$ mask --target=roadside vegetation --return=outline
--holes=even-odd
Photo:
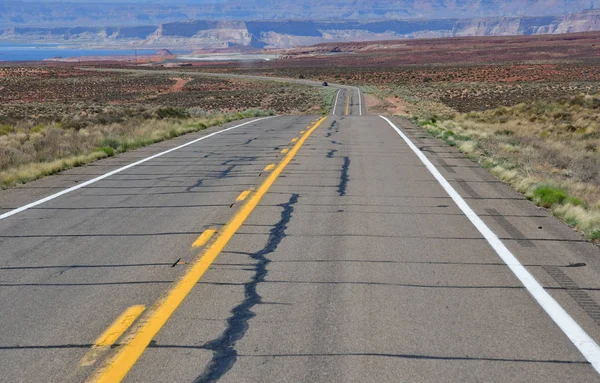
[[[538,101],[482,111],[442,116],[423,114],[414,116],[413,120],[426,129],[429,133],[455,147],[488,169],[500,179],[510,184],[538,205],[551,209],[553,214],[571,226],[587,234],[590,239],[600,240],[600,96],[580,95],[557,101]]]
[[[241,112],[229,113],[209,112],[196,108],[158,107],[138,105],[134,106],[121,106],[73,105],[61,107],[54,105],[33,105],[5,105],[0,112],[0,187],[5,188],[30,181],[74,167],[80,166],[96,160],[172,138],[188,133],[195,132],[231,121],[253,117],[273,115],[273,111],[267,110],[251,109]]]
[[[333,109],[334,104],[337,93],[337,89],[329,87],[321,89],[322,99],[321,106],[321,111],[324,116],[331,113]]]

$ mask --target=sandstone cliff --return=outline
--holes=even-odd
[[[0,30],[0,40],[17,42],[58,43],[80,44],[90,46],[188,47],[201,48],[224,48],[233,46],[261,48],[266,47],[281,48],[335,41],[339,42],[364,40],[369,41],[409,38],[451,37],[466,36],[496,36],[552,34],[595,31],[600,30],[600,11],[588,11],[564,16],[487,18],[424,20],[382,20],[366,22],[354,21],[237,21],[216,20],[165,23],[155,26],[50,28],[16,27]]]

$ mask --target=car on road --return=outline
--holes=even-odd
[[[327,82],[323,82],[322,85],[323,86],[325,87],[329,85],[328,84]]]

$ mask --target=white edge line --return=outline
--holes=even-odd
[[[357,91],[358,91],[359,107],[359,116],[362,116],[362,110],[361,95],[360,88],[356,87]]]
[[[531,295],[571,341],[596,371],[600,374],[600,347],[563,308],[540,284],[529,271],[525,268],[496,235],[469,206],[429,160],[410,140],[407,136],[386,117],[380,116],[396,131],[419,158],[448,194],[476,228],[485,238],[495,251],[521,282]]]
[[[133,167],[153,159],[193,144],[218,134],[250,124],[271,117],[264,117],[253,120],[231,127],[206,135],[181,145],[159,153],[122,167],[111,171],[95,178],[89,180],[77,185],[23,206],[7,212],[0,215],[0,220],[7,218],[44,203],[89,185]]]
[[[336,97],[335,100],[334,106],[333,108],[332,115],[335,115],[335,110],[336,112],[337,105],[339,94],[341,91],[341,89],[338,89],[338,90],[335,97]]]

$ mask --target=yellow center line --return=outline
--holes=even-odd
[[[109,349],[133,323],[142,313],[145,309],[145,306],[141,305],[136,305],[130,307],[123,312],[96,340],[90,351],[80,360],[80,366],[84,367],[93,365],[96,361],[99,355],[104,351]]]
[[[236,202],[240,202],[245,200],[252,191],[253,190],[245,190],[236,198]]]
[[[348,115],[349,115],[350,98],[350,93],[347,89],[347,96],[346,107],[345,114]]]
[[[299,134],[303,134],[306,132],[303,130],[299,132],[301,133]]]
[[[204,246],[217,231],[216,229],[207,229],[196,239],[192,245],[195,248]]]
[[[275,168],[275,164],[271,164],[267,165],[264,169],[264,171],[270,171],[274,169]]]
[[[281,152],[282,154],[286,154],[290,151],[289,150],[288,148],[284,148]]]
[[[298,138],[296,137],[292,139],[291,142],[294,143],[298,141]]]
[[[316,130],[327,117],[323,117],[310,127],[307,131],[263,182],[256,191],[217,234],[212,244],[203,250],[184,274],[153,306],[145,316],[139,325],[113,356],[107,359],[101,368],[97,370],[90,380],[91,382],[108,383],[116,383],[122,380],[140,357],[152,340],[200,279],[255,208],[260,201],[314,130]]]

